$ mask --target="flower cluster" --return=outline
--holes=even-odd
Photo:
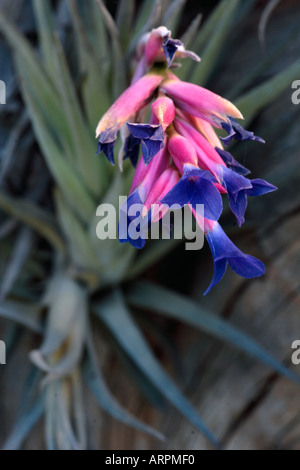
[[[222,279],[228,264],[237,273],[246,278],[261,277],[265,270],[263,263],[252,256],[245,254],[234,245],[224,232],[218,222],[223,209],[222,194],[227,194],[229,205],[237,220],[239,226],[243,225],[248,196],[257,196],[276,190],[274,186],[261,179],[248,179],[249,170],[236,161],[230,153],[223,148],[234,139],[241,140],[264,141],[242,127],[236,120],[244,118],[237,108],[227,100],[202,87],[179,80],[170,70],[175,66],[173,58],[190,57],[195,60],[201,60],[193,53],[186,50],[180,41],[172,39],[169,31],[163,26],[144,36],[139,44],[137,54],[138,64],[131,85],[116,101],[101,119],[96,130],[96,135],[99,140],[98,153],[103,152],[114,166],[114,145],[120,130],[123,143],[119,156],[119,164],[122,170],[123,160],[129,158],[136,169],[127,203],[127,208],[136,203],[144,204],[143,215],[145,223],[149,223],[158,214],[151,214],[151,206],[155,204],[162,208],[177,204],[181,207],[188,205],[205,235],[210,247],[214,261],[214,277],[206,293]],[[121,241],[128,241],[139,249],[146,243],[142,235],[136,240],[122,234]],[[223,129],[229,134],[224,138],[219,138],[213,128]],[[204,205],[204,216],[196,211],[198,204]],[[149,123],[143,122],[149,114]],[[140,147],[143,155],[139,160]]]

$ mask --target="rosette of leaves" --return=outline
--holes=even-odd
[[[25,348],[31,349],[29,358],[22,356],[20,392],[16,394],[18,411],[14,426],[3,436],[5,449],[19,449],[28,437],[34,425],[44,417],[43,446],[50,449],[83,449],[91,447],[91,420],[88,414],[90,392],[102,409],[116,419],[158,439],[164,438],[160,432],[135,417],[119,403],[110,391],[104,374],[106,354],[99,342],[104,341],[119,354],[126,370],[145,395],[156,405],[169,402],[216,445],[216,439],[155,354],[146,332],[151,331],[159,340],[161,348],[168,347],[168,341],[162,339],[159,326],[161,318],[174,319],[228,343],[295,381],[300,379],[248,336],[218,315],[179,293],[137,278],[175,247],[178,241],[154,240],[140,253],[116,240],[99,240],[96,235],[97,207],[102,202],[118,205],[118,195],[127,194],[132,174],[128,164],[122,174],[112,171],[105,159],[95,157],[94,127],[99,118],[129,83],[136,42],[142,34],[162,24],[203,59],[199,67],[186,63],[179,72],[180,78],[204,85],[217,76],[219,67],[230,61],[230,52],[234,47],[236,23],[241,25],[254,6],[254,0],[221,0],[202,25],[199,4],[199,14],[182,34],[180,22],[185,6],[185,0],[142,1],[120,0],[113,17],[102,1],[61,0],[54,5],[48,0],[32,0],[35,24],[28,9],[26,20],[33,35],[21,30],[7,15],[8,3],[3,2],[0,12],[0,30],[7,44],[0,50],[8,65],[9,95],[17,108],[0,111],[19,118],[4,127],[12,132],[8,139],[0,135],[5,144],[1,160],[0,216],[1,272],[0,299],[0,317],[5,319],[3,331],[9,354],[25,345],[19,339],[27,329],[31,338]],[[300,75],[300,66],[298,61],[259,84],[257,79],[277,61],[275,50],[272,56],[230,86],[222,94],[235,99],[235,104],[252,119]],[[145,319],[144,311],[156,312],[158,317]],[[9,14],[17,19],[16,11]]]

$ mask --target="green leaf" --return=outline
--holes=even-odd
[[[51,133],[49,128],[39,108],[39,106],[31,92],[30,82],[23,77],[22,86],[23,93],[36,135],[48,165],[50,171],[65,197],[83,220],[90,221],[95,209],[95,204],[92,198],[84,186],[81,180],[66,160],[65,156],[59,147]]]
[[[0,281],[0,303],[10,292],[19,276],[33,246],[34,237],[33,236],[33,232],[27,227],[23,227],[19,232],[16,238],[14,247],[13,252],[10,257],[9,261],[5,269],[2,277],[2,281]]]
[[[95,0],[89,2],[80,2],[79,6],[82,8],[85,7],[86,9],[85,30],[89,33],[92,40],[92,44],[93,56],[99,61],[106,77],[111,56],[110,51],[110,42],[108,39],[107,32],[104,23],[103,17]]]
[[[129,244],[127,244],[126,248],[120,244],[119,240],[117,240],[118,246],[115,252],[115,255],[109,266],[107,268],[107,272],[105,272],[104,285],[107,283],[109,285],[116,285],[122,281],[127,280],[127,276],[129,268],[133,263],[133,261],[136,256],[136,249]]]
[[[39,35],[39,41],[41,49],[41,53],[45,67],[50,76],[54,79],[56,78],[53,49],[53,44],[54,24],[53,17],[49,0],[43,0],[42,2],[39,0],[33,0],[33,4],[35,15],[37,22],[38,31]]]
[[[47,374],[42,382],[42,386],[67,375],[70,375],[78,363],[82,353],[86,331],[87,308],[87,289],[75,281],[71,280],[63,273],[57,273],[49,287],[46,297],[46,304],[49,305],[48,319],[42,344],[38,350],[31,351],[30,356],[31,361],[39,368]]]
[[[233,24],[234,23],[235,15],[240,5],[240,0],[227,0],[225,10],[215,27],[207,44],[201,55],[201,65],[195,68],[190,77],[190,81],[197,84],[202,84],[206,82],[216,65],[217,60],[226,44],[226,39]]]
[[[13,198],[0,191],[0,207],[1,209],[38,232],[41,235],[54,247],[59,251],[63,253],[65,252],[65,244],[63,239],[59,233],[57,226],[53,218],[48,214],[38,207],[25,200]]]
[[[81,449],[87,449],[87,444],[88,440],[87,433],[86,404],[85,389],[84,391],[82,376],[81,367],[78,366],[72,373],[71,377],[72,385],[73,398],[72,403],[72,408],[74,419],[74,426],[78,439],[79,445]]]
[[[104,21],[109,33],[110,33],[111,38],[115,44],[119,54],[122,55],[123,50],[122,49],[122,45],[121,45],[119,32],[114,20],[109,11],[102,0],[95,0],[98,5]]]
[[[203,422],[198,416],[196,411],[184,397],[176,386],[163,369],[151,350],[140,331],[132,319],[127,309],[122,296],[119,291],[115,291],[102,300],[101,304],[94,309],[96,313],[113,335],[126,353],[141,371],[146,376],[165,398],[173,404],[189,421],[206,435],[206,436],[214,445],[218,445],[214,437]]]
[[[87,185],[91,181],[95,193],[99,199],[107,189],[112,171],[104,158],[95,157],[97,143],[91,137],[94,133],[97,122],[110,106],[112,101],[107,84],[107,79],[103,65],[103,56],[101,59],[94,52],[91,40],[87,35],[87,29],[83,23],[78,10],[76,0],[68,0],[69,7],[75,31],[75,38],[77,46],[79,65],[81,95],[83,99],[84,111],[91,132],[85,129],[83,139],[80,138],[83,150],[80,156],[81,166],[87,167],[84,171],[87,176]],[[96,10],[98,21],[102,21],[101,14]],[[88,136],[89,140],[87,145],[82,145]],[[90,10],[93,3],[86,7]],[[79,135],[83,131],[79,128]]]
[[[60,134],[70,146],[72,142],[72,135],[61,107],[59,96],[54,84],[45,70],[44,66],[38,58],[34,50],[28,41],[4,15],[0,8],[0,29],[4,35],[7,41],[12,48],[16,57],[18,58],[19,66],[19,71],[21,79],[26,73],[31,88],[40,107],[43,111],[44,117],[50,126],[54,121],[56,130],[59,129]],[[23,83],[22,78],[19,82]]]
[[[14,301],[10,301],[6,300],[0,304],[0,317],[14,322],[30,330],[35,333],[42,334],[43,329],[39,322],[35,318],[37,315],[38,311],[37,307],[31,306],[24,303]]]
[[[231,0],[221,0],[214,9],[208,18],[204,23],[199,32],[193,46],[193,50],[197,53],[200,53],[206,43],[207,44],[211,39],[217,27],[222,21],[222,19],[226,11]]]
[[[166,26],[166,27],[172,31],[173,37],[176,35],[178,29],[178,25],[179,25],[183,15],[183,11],[187,0],[173,0],[167,9],[163,17],[162,21],[162,25]]]
[[[61,192],[56,191],[55,195],[55,199],[57,207],[60,224],[69,243],[68,244],[71,255],[71,258],[74,264],[82,268],[86,268],[95,270],[99,270],[99,263],[95,256],[86,228],[82,225],[81,221],[77,218],[72,209],[64,199]]]
[[[138,37],[147,31],[146,27],[148,27],[149,21],[153,22],[153,14],[158,10],[161,10],[161,0],[155,0],[155,2],[152,0],[144,0],[140,6],[138,15],[135,21],[135,25],[133,33],[133,37]]]
[[[30,432],[31,430],[41,417],[44,410],[44,398],[42,395],[27,412],[22,415],[15,425],[13,430],[9,436],[4,443],[1,450],[18,450]]]
[[[114,67],[113,70],[113,98],[115,99],[123,92],[126,87],[126,71],[124,59],[124,53],[120,39],[119,32],[113,18],[102,0],[96,0],[97,3],[102,14],[103,20],[106,26],[112,41],[112,50]]]
[[[162,411],[168,412],[169,408],[169,404],[162,395],[146,376],[139,369],[127,355],[125,355],[123,350],[115,340],[113,346],[116,353],[120,362],[120,366],[124,368],[124,372],[129,376],[132,382],[149,403],[149,404],[154,406],[157,410]]]
[[[133,38],[130,44],[129,49],[129,55],[133,54],[136,47],[138,41],[142,35],[152,30],[155,26],[157,27],[160,22],[162,10],[162,0],[155,0],[155,3],[151,0],[144,0],[143,4],[140,10],[139,16],[135,23],[136,25],[134,29]]]
[[[191,47],[193,51],[194,47],[194,41],[200,26],[203,16],[202,14],[198,14],[191,23],[185,32],[180,39],[184,44],[184,45],[187,50],[190,46]]]
[[[48,450],[56,450],[55,428],[55,424],[57,411],[56,398],[58,386],[58,381],[52,382],[48,384],[45,390],[45,439]]]
[[[299,34],[299,29],[298,25],[289,29],[288,29],[281,40],[280,44],[273,45],[273,49],[265,54],[264,58],[258,61],[257,65],[250,70],[248,70],[246,75],[242,77],[235,83],[230,88],[226,93],[226,97],[230,100],[235,99],[242,94],[243,90],[249,87],[258,77],[262,77],[270,67],[277,62],[278,58],[282,56],[285,52],[289,44],[294,41]]]
[[[18,226],[18,221],[15,219],[10,217],[5,220],[0,227],[0,240],[2,240],[9,236]]]
[[[22,415],[26,414],[35,402],[40,395],[39,385],[42,373],[33,365],[30,366],[22,387],[22,396],[21,396],[16,416],[17,421]]]
[[[103,65],[103,61],[104,57],[98,57],[94,50],[93,46],[92,39],[87,36],[87,31],[93,28],[87,29],[83,22],[77,7],[76,0],[68,0],[68,3],[75,32],[75,39],[77,46],[79,65],[79,70],[81,77],[80,85],[84,104],[84,109],[91,129],[93,133],[97,123],[100,118],[110,106],[112,101],[109,93],[105,71]],[[99,176],[99,191],[104,185],[105,179],[107,175],[106,167],[102,164],[101,173]],[[96,10],[98,21],[103,22],[99,10]],[[94,43],[97,50],[102,47],[102,41],[98,44]],[[93,2],[86,5],[89,10],[92,10],[91,6],[96,2]],[[103,24],[102,29],[105,29]]]
[[[57,80],[59,88],[61,101],[64,110],[68,120],[69,125],[72,130],[73,144],[72,152],[76,156],[75,163],[78,174],[82,175],[82,178],[86,185],[96,198],[99,194],[99,187],[101,187],[100,179],[101,175],[100,167],[101,163],[99,158],[95,156],[95,145],[94,140],[89,133],[86,126],[75,89],[74,84],[69,71],[68,66],[63,49],[57,35],[55,35],[54,41],[56,53],[55,55],[57,74]]]
[[[278,361],[247,335],[220,317],[209,311],[204,309],[194,302],[183,296],[162,287],[145,282],[137,282],[130,290],[127,297],[128,301],[136,307],[149,309],[166,316],[188,324],[193,327],[205,332],[234,346],[269,366],[277,372],[300,384],[300,377],[291,371]]]
[[[90,332],[89,331],[87,344],[88,352],[88,356],[85,362],[83,371],[85,380],[88,386],[102,409],[106,411],[109,415],[121,422],[140,431],[150,435],[160,440],[164,440],[164,436],[153,428],[142,422],[129,413],[121,406],[110,392],[100,371],[96,353],[95,351]]]
[[[80,447],[72,427],[69,402],[70,400],[70,396],[69,381],[68,383],[64,380],[58,380],[53,383],[48,384],[45,393],[46,397],[45,408],[45,430],[47,446],[48,450],[85,450]]]
[[[66,381],[59,381],[59,386],[57,390],[56,400],[57,408],[56,419],[57,417],[56,430],[57,440],[58,446],[58,450],[86,450],[81,448],[78,442],[72,426],[73,424],[71,421],[69,401],[70,401],[69,390],[69,384],[66,383]]]
[[[126,50],[131,34],[135,9],[135,0],[120,0],[118,6],[116,18],[116,23],[119,33],[121,41],[125,50]]]
[[[133,259],[136,255],[136,250],[129,244],[121,244],[118,239],[117,228],[117,222],[116,225],[116,239],[99,240],[97,233],[97,225],[99,221],[99,216],[96,214],[89,228],[89,237],[92,248],[99,262],[101,269],[101,287],[117,283],[124,278],[126,278],[128,271]],[[119,196],[127,193],[127,189],[123,188],[126,184],[123,175],[119,172],[115,172],[109,188],[103,198],[102,203],[111,205],[115,208],[116,216],[118,219],[119,205]]]
[[[250,121],[252,117],[264,107],[276,99],[286,88],[290,87],[293,81],[300,77],[300,62],[298,60],[276,75],[243,95],[235,101],[235,104],[246,117],[246,121]]]
[[[194,45],[201,22],[203,17],[202,14],[198,14],[189,26],[185,33],[180,39],[183,43],[186,49],[191,49],[193,52],[195,49]],[[191,72],[194,68],[194,64],[191,64],[190,59],[185,59],[187,60],[182,61],[181,67],[176,70],[176,74],[178,78],[185,81],[189,81]],[[198,66],[202,66],[198,62]]]

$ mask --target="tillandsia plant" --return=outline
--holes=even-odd
[[[261,68],[227,91],[236,98],[235,105],[200,86],[205,85],[218,64],[237,21],[242,22],[255,1],[222,0],[200,28],[201,15],[197,16],[182,36],[179,32],[185,1],[120,0],[114,19],[102,0],[92,1],[60,0],[56,11],[49,0],[32,0],[38,34],[38,51],[0,9],[0,29],[12,51],[18,82],[32,128],[28,129],[28,121],[19,123],[15,131],[21,139],[17,146],[15,132],[8,153],[20,172],[26,152],[35,165],[22,173],[22,189],[14,192],[9,183],[12,171],[9,164],[1,175],[0,203],[1,215],[1,248],[6,254],[2,269],[0,316],[5,318],[5,339],[10,351],[17,347],[15,324],[32,332],[34,344],[30,346],[30,360],[22,358],[21,398],[14,428],[5,430],[4,449],[20,448],[36,423],[43,415],[45,446],[50,449],[79,449],[103,447],[103,443],[94,441],[89,409],[91,392],[102,409],[116,419],[157,439],[163,439],[162,434],[138,419],[122,406],[108,388],[105,355],[99,342],[118,354],[125,368],[142,392],[156,404],[168,401],[216,446],[217,440],[169,375],[142,332],[143,311],[150,311],[189,325],[226,342],[264,363],[279,373],[299,382],[299,378],[247,335],[214,312],[210,312],[194,301],[162,286],[138,280],[139,276],[178,244],[178,240],[150,240],[141,252],[135,249],[145,245],[143,234],[148,224],[174,203],[190,207],[206,236],[214,258],[215,274],[209,289],[223,277],[228,263],[238,274],[250,278],[264,274],[263,262],[241,252],[227,237],[218,223],[222,210],[222,194],[228,194],[229,206],[242,225],[248,197],[272,191],[276,188],[262,180],[246,178],[248,171],[222,146],[232,140],[260,140],[237,123],[242,111],[249,121],[266,105],[276,98],[300,73],[298,61],[260,85],[253,86]],[[141,236],[136,240],[120,232],[120,240],[99,240],[96,234],[98,205],[104,202],[117,206],[119,195],[128,194],[127,206],[142,202]],[[99,148],[113,164],[115,143],[122,172],[114,171],[103,156],[95,156],[94,128],[99,116],[103,116],[97,129]],[[144,330],[150,324],[155,337],[160,337],[160,323],[150,316]],[[228,134],[222,141],[213,128],[223,128]],[[183,68],[174,70],[177,59],[186,58]],[[43,155],[44,167],[35,156],[38,152]],[[204,205],[204,214],[197,211],[198,204]],[[154,203],[158,205],[158,214],[151,212]],[[125,212],[127,228],[132,221]],[[172,40],[169,30],[181,40]],[[116,138],[120,129],[122,143]],[[159,345],[166,346],[166,337]]]
[[[96,135],[99,139],[98,153],[104,152],[109,161],[114,165],[114,147],[119,130],[123,131],[124,144],[120,151],[119,161],[122,169],[124,159],[129,158],[133,165],[137,166],[128,198],[121,210],[127,218],[125,230],[119,229],[120,242],[129,241],[134,247],[141,248],[145,245],[146,236],[145,230],[151,222],[156,222],[164,216],[163,208],[189,206],[208,241],[214,258],[215,274],[206,294],[223,278],[228,264],[238,274],[246,278],[260,277],[265,271],[263,263],[254,257],[243,253],[231,242],[217,222],[222,212],[222,193],[227,193],[230,207],[236,218],[239,226],[243,225],[248,196],[259,196],[275,190],[274,186],[261,179],[249,179],[244,176],[251,172],[235,160],[229,152],[225,151],[213,127],[225,129],[229,135],[221,139],[226,146],[234,139],[241,141],[251,140],[264,143],[263,139],[244,129],[235,119],[243,119],[242,114],[232,103],[204,88],[178,79],[170,70],[175,59],[190,57],[199,62],[199,57],[191,51],[186,51],[182,42],[171,38],[171,31],[162,26],[142,37],[138,45],[138,64],[130,87],[122,94],[101,119],[97,127]],[[140,122],[152,100],[150,124]],[[132,205],[144,205],[134,218]],[[136,236],[131,236],[130,225],[136,228]],[[142,157],[138,163],[140,144],[142,148]],[[198,212],[197,205],[203,209]]]

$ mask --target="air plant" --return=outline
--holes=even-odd
[[[227,143],[233,138],[257,140],[254,134],[245,132],[235,120],[243,112],[249,121],[298,76],[299,64],[293,64],[277,76],[243,94],[251,84],[246,81],[234,105],[197,87],[205,85],[214,69],[237,17],[241,22],[254,1],[222,0],[201,28],[199,15],[179,40],[172,40],[168,30],[176,37],[185,1],[144,1],[137,14],[134,1],[120,0],[115,21],[101,0],[82,2],[67,0],[72,28],[70,35],[74,54],[70,57],[66,36],[59,33],[49,0],[33,0],[39,38],[39,52],[0,11],[0,29],[11,48],[21,91],[35,136],[49,173],[48,186],[41,188],[52,202],[45,209],[42,196],[18,198],[3,185],[0,195],[3,224],[9,224],[10,217],[22,224],[16,234],[8,228],[2,243],[9,242],[15,272],[2,295],[0,315],[40,336],[40,346],[29,354],[32,363],[15,427],[4,444],[4,448],[19,448],[41,416],[45,416],[45,442],[48,449],[83,449],[89,447],[85,422],[86,389],[90,390],[102,409],[118,420],[162,440],[162,434],[136,418],[120,405],[108,389],[101,367],[96,343],[98,326],[115,340],[113,344],[134,367],[140,383],[164,397],[217,446],[217,440],[155,356],[132,311],[150,310],[190,325],[227,342],[294,380],[300,381],[295,375],[244,333],[216,314],[180,294],[137,278],[149,267],[164,257],[179,242],[175,240],[157,240],[150,243],[140,252],[129,243],[121,243],[117,240],[99,240],[96,235],[97,207],[102,202],[117,205],[119,195],[138,193],[144,204],[152,200],[151,188],[162,204],[182,196],[182,186],[193,184],[182,204],[193,204],[192,192],[199,181],[212,197],[213,205],[201,222],[213,253],[216,271],[211,287],[224,275],[227,263],[238,272],[238,260],[243,268],[240,274],[252,277],[263,274],[263,263],[242,253],[228,240],[224,251],[224,235],[217,221],[221,213],[220,192],[228,192],[230,208],[242,225],[247,197],[271,191],[275,188],[266,182],[244,178],[246,169],[225,150],[211,124],[224,128],[230,135],[222,139]],[[119,152],[119,162],[124,172],[115,171],[103,156],[95,156],[94,128],[99,116],[103,116],[98,128],[99,148],[113,164],[113,145]],[[155,91],[157,95],[152,107],[152,121],[146,123],[132,119]],[[170,67],[174,59],[187,56],[197,60],[199,54],[202,64],[187,62],[177,73],[180,81],[173,77]],[[160,166],[160,188],[147,187],[144,176]],[[193,104],[186,98],[192,88],[198,93],[195,103],[205,103],[200,116],[194,112]],[[165,148],[173,157],[173,166],[158,165],[159,156],[165,157]],[[16,264],[16,257],[26,239],[26,256]],[[12,267],[8,262],[1,272],[4,280]],[[137,168],[134,176],[130,162],[122,162],[125,155]],[[121,143],[116,134],[122,126],[124,132]],[[273,91],[262,99],[266,85]],[[143,156],[137,164],[140,143],[143,150]],[[231,192],[236,181],[245,185]],[[234,96],[234,84],[229,92]],[[162,60],[165,66],[157,65]]]
[[[124,149],[121,149],[119,161],[122,169],[124,159],[129,158],[136,167],[141,143],[142,157],[139,161],[130,191],[130,195],[126,202],[127,225],[134,224],[140,229],[138,235],[131,238],[128,228],[120,236],[122,242],[129,241],[135,248],[141,248],[145,245],[146,237],[143,227],[147,227],[149,222],[156,222],[162,218],[165,212],[161,207],[189,206],[198,224],[206,236],[214,258],[215,272],[213,279],[205,294],[223,278],[228,263],[235,272],[246,278],[260,277],[266,271],[263,263],[254,257],[242,253],[225,234],[218,222],[223,209],[221,194],[227,192],[230,208],[236,217],[239,227],[244,223],[248,196],[262,195],[274,191],[276,187],[259,178],[251,180],[245,177],[250,171],[238,163],[229,152],[224,151],[222,144],[213,127],[226,129],[228,136],[220,139],[227,145],[234,139],[241,141],[249,140],[264,143],[263,139],[244,129],[235,119],[243,119],[242,114],[232,103],[204,88],[180,80],[168,70],[175,59],[189,57],[200,62],[199,56],[190,51],[186,51],[184,44],[171,38],[171,32],[162,26],[142,38],[138,47],[140,54],[138,65],[131,84],[103,116],[96,129],[96,135],[99,139],[98,153],[104,152],[110,163],[114,165],[114,147],[119,131],[125,129]],[[137,121],[153,96],[150,123],[128,122],[129,118],[135,116]],[[142,218],[129,216],[130,210],[134,204],[143,204]],[[198,212],[196,205],[203,206],[203,213]],[[153,204],[157,205],[155,213],[151,212]],[[128,128],[126,136],[126,123]]]

